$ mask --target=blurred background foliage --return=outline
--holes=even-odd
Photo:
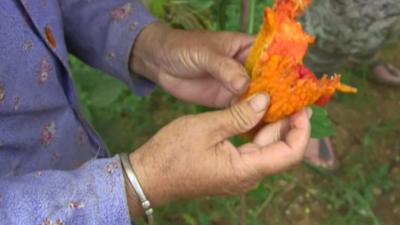
[[[315,224],[384,225],[397,224],[400,219],[400,186],[399,182],[400,172],[400,139],[400,118],[395,112],[400,106],[392,103],[398,101],[400,95],[392,90],[381,89],[367,82],[368,70],[362,68],[357,70],[349,69],[344,70],[346,82],[359,87],[360,93],[355,97],[339,96],[329,109],[332,121],[325,109],[314,107],[312,136],[319,138],[337,134],[336,145],[340,149],[339,154],[342,161],[342,169],[334,173],[323,171],[306,165],[292,172],[267,178],[257,189],[247,195],[244,203],[238,197],[207,199],[172,204],[156,211],[157,224],[205,225],[210,224],[249,224],[253,225],[264,224],[284,225],[289,224],[310,225]],[[77,59],[71,56],[71,62],[82,107],[86,116],[99,132],[112,152],[131,151],[142,144],[168,122],[180,116],[202,112],[203,108],[183,103],[158,88],[148,97],[136,97],[123,83],[87,66]],[[262,21],[263,7],[273,5],[273,0],[247,0],[248,14],[248,26],[244,27],[241,23],[242,0],[146,0],[144,2],[155,16],[177,28],[238,31],[242,30],[254,35]],[[384,115],[375,107],[371,110],[371,104],[382,102],[381,110],[388,106]],[[386,148],[388,153],[383,153]]]

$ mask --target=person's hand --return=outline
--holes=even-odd
[[[185,116],[174,121],[162,129],[145,144],[130,155],[130,159],[137,177],[140,182],[145,193],[152,204],[156,207],[176,200],[193,198],[205,196],[230,195],[246,192],[256,186],[258,182],[266,176],[278,173],[288,169],[302,161],[310,135],[310,125],[309,120],[311,113],[308,109],[298,113],[290,118],[262,128],[255,138],[253,142],[236,148],[229,142],[229,138],[235,135],[244,133],[256,126],[265,113],[269,102],[268,95],[258,95],[247,101],[222,111],[211,112],[193,116]],[[131,215],[138,216],[143,213],[128,184],[128,198],[130,203]]]
[[[245,34],[222,32],[194,31],[187,31],[172,29],[160,23],[153,23],[144,29],[138,37],[131,55],[132,60],[130,66],[133,71],[143,75],[156,83],[174,96],[184,101],[211,107],[221,107],[228,106],[232,99],[243,93],[246,90],[249,83],[249,78],[246,71],[242,65],[246,58],[254,38]]]

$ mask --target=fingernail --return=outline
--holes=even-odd
[[[269,96],[265,94],[259,94],[255,96],[250,100],[250,105],[254,111],[258,113],[266,110],[267,107],[269,102]]]
[[[241,93],[244,91],[245,91],[247,85],[249,81],[249,79],[245,77],[242,77],[238,78],[232,81],[231,86],[232,84],[232,87],[236,92]]]
[[[313,112],[311,108],[307,108],[306,110],[309,120],[312,116]]]

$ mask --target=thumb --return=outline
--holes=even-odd
[[[214,131],[210,132],[217,135],[219,142],[233,136],[244,133],[250,130],[256,126],[260,121],[263,117],[266,112],[270,102],[270,97],[266,94],[257,94],[251,98],[225,110],[210,113],[206,115],[213,119],[207,120],[213,123],[208,125]]]

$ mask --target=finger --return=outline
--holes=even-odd
[[[234,33],[232,37],[233,41],[231,42],[232,44],[231,48],[230,53],[231,56],[242,64],[244,64],[245,63],[250,50],[255,40],[255,38],[256,37],[245,34],[239,33],[240,34]]]
[[[249,47],[243,49],[239,52],[235,56],[234,58],[239,61],[242,65],[245,65],[247,59],[251,48],[251,46],[247,46]]]
[[[283,139],[290,128],[289,119],[285,119],[280,121],[270,124],[262,128],[256,135],[253,141],[253,143],[261,147],[266,146],[279,141]]]
[[[189,103],[196,104],[208,107],[219,108],[225,108],[230,105],[231,100],[234,96],[232,92],[223,87],[220,82],[219,82],[212,77],[205,77],[193,79],[187,79],[171,76],[163,76],[162,81],[164,89],[174,96],[181,100]]]
[[[269,96],[265,94],[258,94],[248,100],[242,102],[225,110],[205,114],[202,116],[207,117],[202,120],[207,123],[206,127],[211,130],[207,131],[215,137],[216,141],[221,141],[233,136],[244,133],[250,130],[257,125],[264,115],[268,107],[269,103]]]
[[[251,143],[247,143],[241,146],[237,149],[235,149],[235,151],[239,151],[239,153],[250,153],[258,151],[260,151],[260,146],[256,145],[258,144]]]
[[[255,40],[256,39],[252,36],[249,36],[247,35],[241,40],[240,45],[240,46],[235,54],[234,58],[244,65],[247,59],[248,55]]]
[[[303,111],[290,118],[290,129],[284,141],[280,141],[270,145],[260,148],[259,151],[247,151],[245,146],[239,148],[241,156],[245,163],[243,164],[253,166],[256,171],[263,176],[265,176],[282,172],[290,168],[303,160],[305,152],[310,136],[310,126],[309,117],[306,111]]]
[[[212,75],[216,79],[221,82],[221,84],[229,90],[238,95],[243,93],[247,88],[250,82],[249,77],[244,67],[237,61],[232,58],[227,57],[213,52],[208,52],[208,58],[201,67],[207,72]]]
[[[292,149],[297,150],[305,150],[308,144],[310,137],[311,132],[311,128],[310,119],[312,115],[312,110],[309,108],[306,109],[301,111],[297,113],[290,118],[290,122],[291,130],[288,134],[286,138],[286,142],[288,146]]]

